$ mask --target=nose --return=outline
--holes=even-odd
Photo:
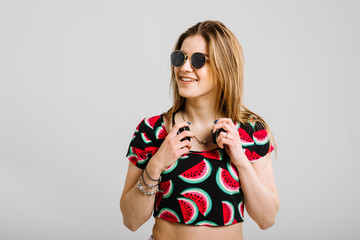
[[[181,67],[181,71],[187,72],[191,72],[193,70],[190,62],[190,58],[186,56],[185,62],[184,63]]]

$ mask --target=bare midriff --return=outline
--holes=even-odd
[[[242,227],[242,223],[233,224],[228,226],[219,226],[215,227],[205,226],[201,226],[187,225],[178,223],[174,223],[164,220],[155,217],[155,224],[153,228],[153,232],[154,240],[169,240],[167,239],[176,240],[198,240],[202,239],[211,240],[217,240],[221,239],[232,240],[243,240]]]

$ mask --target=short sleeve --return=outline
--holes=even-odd
[[[157,151],[159,149],[156,139],[154,138],[155,134],[154,126],[149,124],[149,119],[144,118],[138,125],[134,133],[128,149],[126,156],[133,164],[142,169],[144,169],[151,158]]]
[[[253,121],[248,124],[244,125],[243,126],[243,130],[239,129],[240,137],[245,138],[241,135],[245,135],[244,131],[248,134],[245,139],[246,139],[247,145],[246,143],[244,147],[243,139],[242,139],[243,149],[249,161],[252,163],[256,161],[267,154],[268,153],[273,151],[274,149],[270,141],[270,137],[267,130],[266,129],[265,125],[262,123],[257,121]]]
[[[261,122],[257,122],[255,125],[254,129],[253,136],[252,135],[255,144],[254,151],[257,154],[261,157],[265,156],[266,154],[270,152],[274,149],[272,145],[270,145],[270,137],[265,127]]]

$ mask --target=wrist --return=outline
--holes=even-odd
[[[242,160],[235,162],[233,162],[233,163],[239,172],[251,168],[251,164],[249,160],[247,159],[243,160]]]
[[[146,167],[147,174],[153,179],[159,179],[162,172],[162,168],[161,168],[160,164],[155,161],[152,161],[150,160]],[[149,179],[150,180],[152,181],[153,180]]]

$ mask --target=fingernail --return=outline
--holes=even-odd
[[[192,124],[190,122],[186,122],[190,125]]]
[[[213,133],[213,129],[211,129],[211,133]]]
[[[218,121],[219,120],[215,120],[214,123],[216,124]]]

